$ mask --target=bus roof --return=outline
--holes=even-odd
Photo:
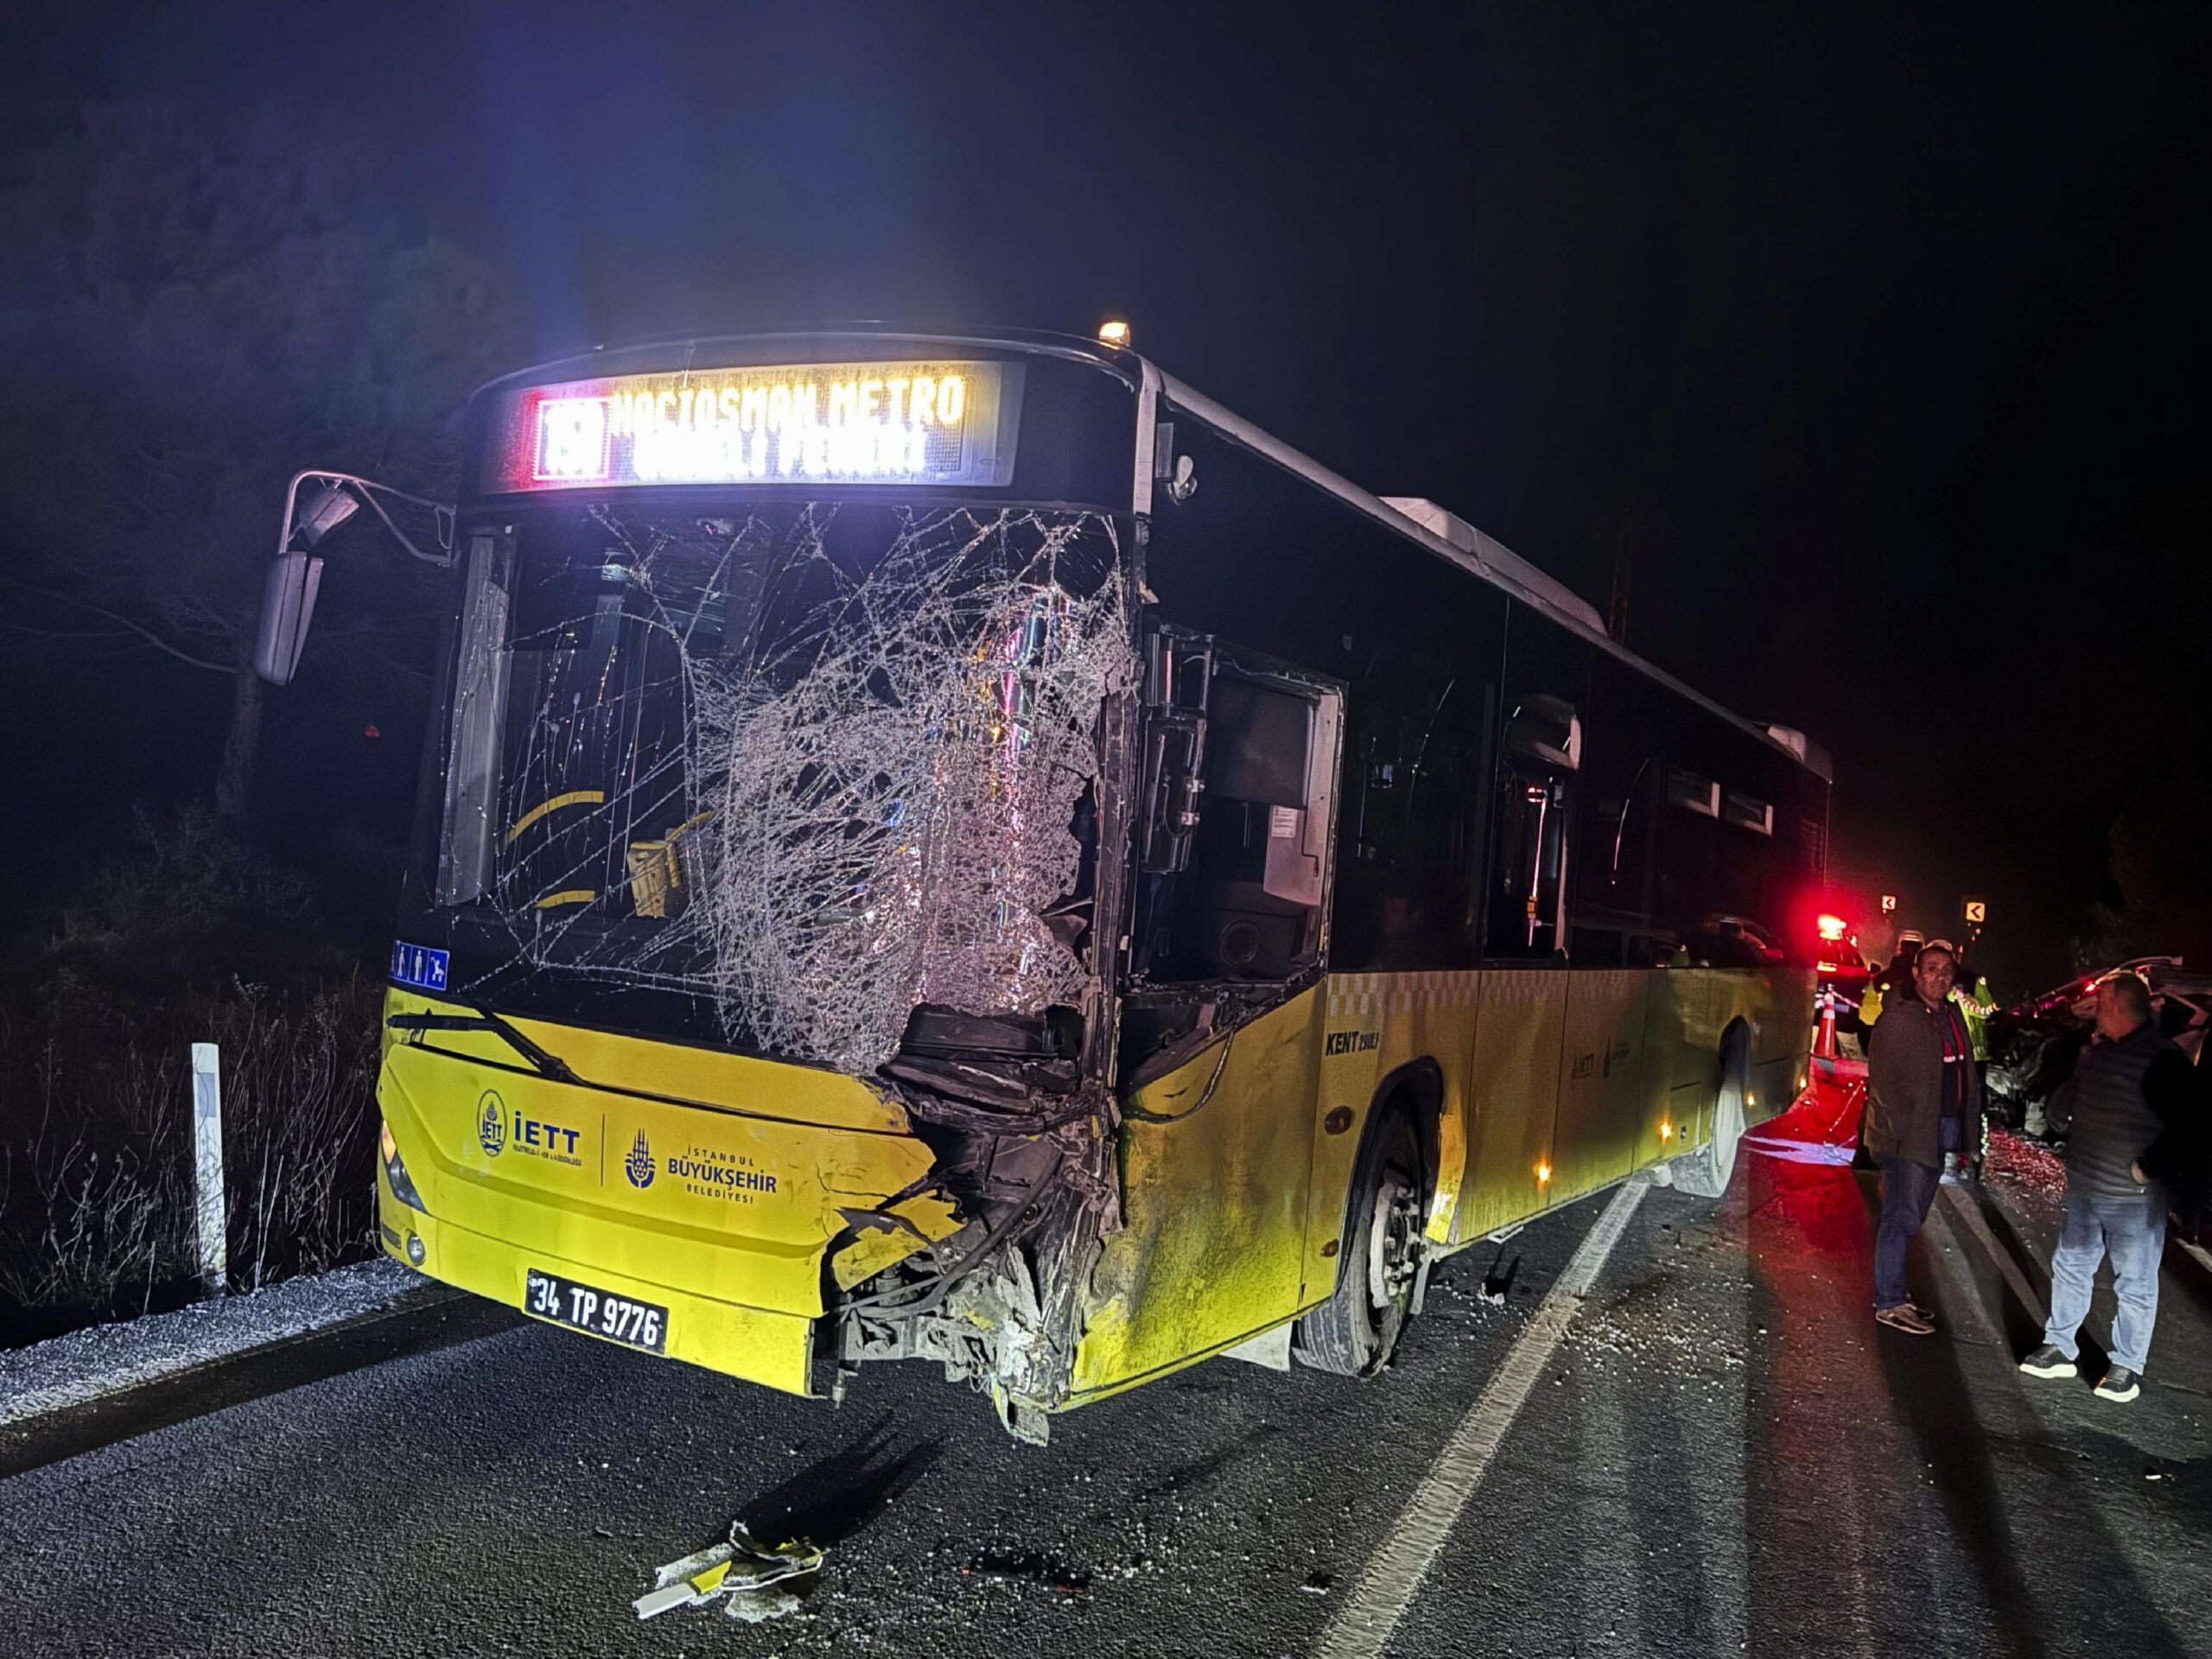
[[[649,365],[667,369],[715,361],[715,346],[728,346],[752,360],[779,344],[804,348],[806,358],[846,345],[874,348],[901,342],[937,348],[973,346],[1050,356],[1088,364],[1127,383],[1150,404],[1166,404],[1347,505],[1389,531],[1549,616],[1629,666],[1831,781],[1834,770],[1825,750],[1790,728],[1763,726],[1732,711],[1612,639],[1595,608],[1559,581],[1443,507],[1419,497],[1378,497],[1268,433],[1131,351],[1080,336],[1020,329],[907,327],[872,321],[761,330],[727,335],[684,336],[568,356],[496,378],[472,395],[545,381],[613,373]],[[1135,510],[1150,511],[1152,422],[1140,422]]]
[[[1282,467],[1394,532],[1540,611],[1641,673],[1796,760],[1826,782],[1833,782],[1833,766],[1825,750],[1793,728],[1760,724],[1741,716],[1628,649],[1611,636],[1593,607],[1548,574],[1434,503],[1418,498],[1375,496],[1147,362],[1147,382],[1173,408],[1191,415],[1223,436]]]

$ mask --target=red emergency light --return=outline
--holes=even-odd
[[[1820,939],[1834,942],[1840,941],[1846,937],[1847,925],[1842,918],[1830,914],[1821,914],[1816,919],[1816,927]]]

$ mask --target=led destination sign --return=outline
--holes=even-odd
[[[532,388],[512,396],[495,486],[506,490],[710,483],[1004,485],[1012,474],[1021,365],[987,362],[903,362],[741,368],[632,375]]]

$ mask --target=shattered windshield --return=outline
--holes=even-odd
[[[559,508],[468,538],[435,894],[456,925],[456,988],[535,972],[677,990],[711,1002],[724,1037],[737,1046],[864,1071],[890,1057],[917,1005],[1026,1016],[1078,1001],[1087,977],[1098,716],[1105,698],[1130,683],[1133,664],[1113,520],[1079,512],[767,504],[721,516],[684,516],[632,503]]]

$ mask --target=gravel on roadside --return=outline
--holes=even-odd
[[[233,1295],[134,1320],[81,1329],[34,1345],[0,1353],[0,1427],[87,1402],[372,1312],[427,1282],[395,1261],[380,1258],[317,1274],[289,1279],[251,1294]]]

